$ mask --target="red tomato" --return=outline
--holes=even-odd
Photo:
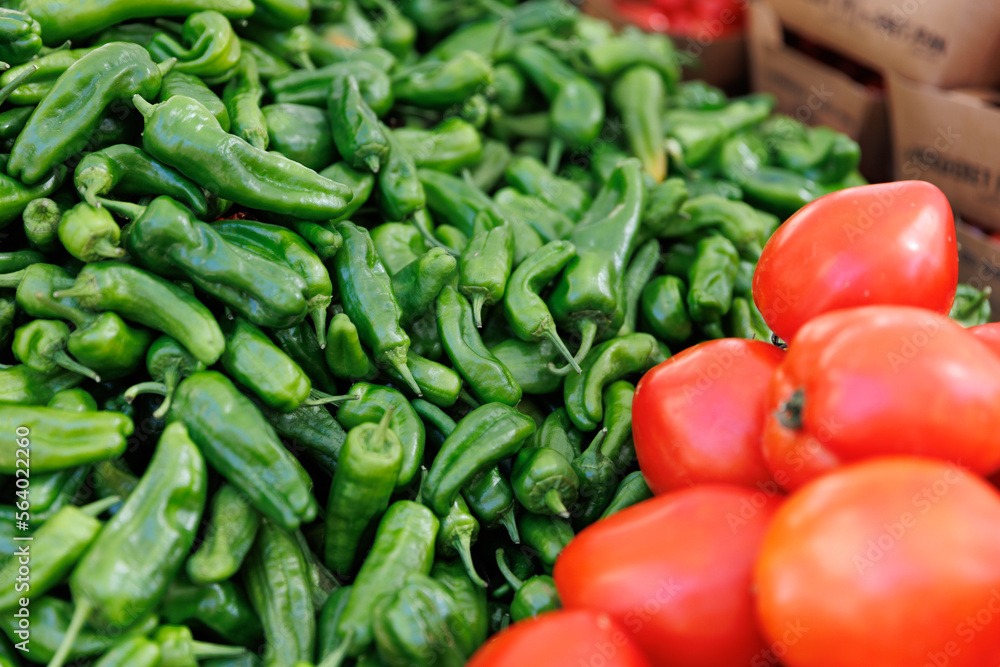
[[[792,339],[785,360],[774,375],[768,394],[768,419],[763,438],[764,455],[776,481],[791,490],[843,464],[880,455],[910,454],[954,461],[984,475],[1000,467],[1000,360],[956,322],[930,311],[900,306],[872,306],[828,313],[811,321]]]
[[[756,626],[751,595],[751,570],[763,535],[782,498],[743,487],[718,485],[686,489],[652,498],[587,527],[562,551],[553,572],[559,595],[566,609],[590,609],[609,613],[631,633],[655,667],[744,667],[766,650]]]
[[[977,325],[966,330],[975,335],[983,343],[992,349],[996,354],[1000,354],[1000,323],[987,323],[989,324]]]
[[[774,345],[741,339],[720,339],[699,344],[680,353],[649,371],[638,384],[633,403],[633,436],[640,466],[647,482],[655,494],[687,486],[710,483],[727,483],[762,487],[775,484],[761,452],[761,438],[766,416],[766,393],[771,377],[785,355]]]
[[[807,205],[781,225],[764,247],[753,281],[753,297],[769,327],[785,341],[791,341],[797,331],[813,317],[837,309],[876,304],[911,305],[947,314],[954,299],[959,271],[954,220],[947,198],[937,187],[920,180],[854,187],[830,194]]]
[[[535,665],[550,667],[587,667],[599,665],[603,667],[650,667],[650,663],[627,633],[606,614],[581,610],[550,612],[533,619],[521,621],[494,636],[473,655],[465,667],[528,667]]]
[[[892,457],[846,467],[814,482],[792,496],[778,512],[766,536],[755,570],[758,612],[763,632],[769,637],[774,660],[759,665],[783,664],[789,667],[843,667],[851,664],[884,667],[985,667],[1000,664],[1000,530],[1000,495],[981,479],[946,463],[914,458]]]

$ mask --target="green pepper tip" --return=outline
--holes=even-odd
[[[171,71],[178,61],[176,57],[172,57],[167,59],[162,62],[157,64],[157,68],[160,72],[161,77],[166,75]]]
[[[137,94],[132,97],[133,104],[144,118],[148,117],[152,112],[155,105],[151,104],[140,95]]]
[[[69,354],[63,350],[59,350],[54,353],[52,357],[56,364],[65,369],[78,374],[89,378],[96,382],[102,382],[98,373],[75,360]]]
[[[512,542],[516,545],[521,543],[519,532],[516,523],[516,518],[512,506],[501,514],[499,520],[507,531]]]
[[[371,172],[376,174],[379,172],[381,165],[379,157],[376,155],[370,155],[364,158],[364,162]]]
[[[570,514],[564,504],[560,493],[558,489],[551,489],[545,493],[544,500],[546,507],[556,515],[566,519],[570,519]]]

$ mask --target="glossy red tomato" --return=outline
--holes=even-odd
[[[782,498],[744,487],[716,485],[684,489],[647,500],[586,528],[561,552],[554,569],[555,583],[564,607],[608,612],[631,633],[655,667],[746,667],[766,650],[756,625],[751,594],[751,572],[765,529]]]
[[[626,631],[606,614],[586,610],[549,612],[536,618],[519,622],[494,636],[474,654],[465,667],[530,667],[534,665],[549,667],[650,667],[650,663]]]
[[[911,305],[947,314],[953,302],[957,284],[958,260],[954,219],[946,196],[934,185],[920,181],[907,181],[852,188],[830,194],[810,203],[786,221],[766,244],[753,277],[753,297],[767,323],[784,341],[791,341],[798,329],[815,316],[837,309],[878,304]]]
[[[992,349],[996,354],[1000,354],[1000,323],[990,323],[972,327],[967,330],[978,337],[980,341]]]
[[[841,469],[795,492],[778,512],[766,536],[755,571],[758,610],[763,632],[768,636],[775,659],[788,667],[844,667],[850,665],[888,667],[985,667],[1000,664],[1000,495],[980,478],[946,463],[914,458],[893,457],[865,462]]]
[[[1000,467],[1000,359],[968,331],[946,317],[925,310],[899,306],[872,306],[832,312],[814,319],[800,331],[788,348],[786,359],[774,375],[768,394],[768,419],[763,438],[764,456],[778,483],[791,490],[843,464],[880,455],[910,454],[950,460],[986,475]]]
[[[771,377],[785,355],[774,345],[741,339],[720,339],[699,344],[682,352],[650,370],[638,384],[633,403],[633,436],[640,466],[647,482],[655,494],[687,486],[709,483],[728,483],[762,487],[774,483],[761,451],[761,438],[766,416],[766,394]]]

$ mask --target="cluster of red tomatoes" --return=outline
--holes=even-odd
[[[956,292],[958,262],[953,218],[945,196],[931,184],[904,182],[850,189],[819,199],[788,220],[765,247],[754,278],[754,298],[769,325],[787,344],[787,350],[764,342],[726,339],[696,345],[650,371],[638,385],[633,408],[635,444],[643,474],[656,496],[585,529],[562,553],[553,572],[564,609],[512,627],[487,644],[471,664],[477,667],[522,667],[526,664],[574,667],[847,667],[988,667],[1000,664],[1000,493],[983,478],[1000,469],[1000,324],[965,329],[946,317]]]

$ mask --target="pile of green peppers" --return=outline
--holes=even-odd
[[[727,336],[773,339],[751,297],[751,278],[763,245],[782,220],[816,196],[861,183],[858,144],[838,133],[774,115],[767,95],[732,99],[704,83],[679,81],[679,60],[668,38],[612,29],[558,0],[182,0],[15,0],[0,10],[0,426],[0,665],[189,666],[461,666],[492,632],[560,605],[550,574],[561,549],[585,526],[651,496],[637,468],[630,428],[634,383],[649,368],[698,341]],[[988,300],[972,289],[956,306],[967,323],[988,317]],[[20,588],[18,546],[31,536],[31,588]],[[16,612],[30,596],[30,648]]]

